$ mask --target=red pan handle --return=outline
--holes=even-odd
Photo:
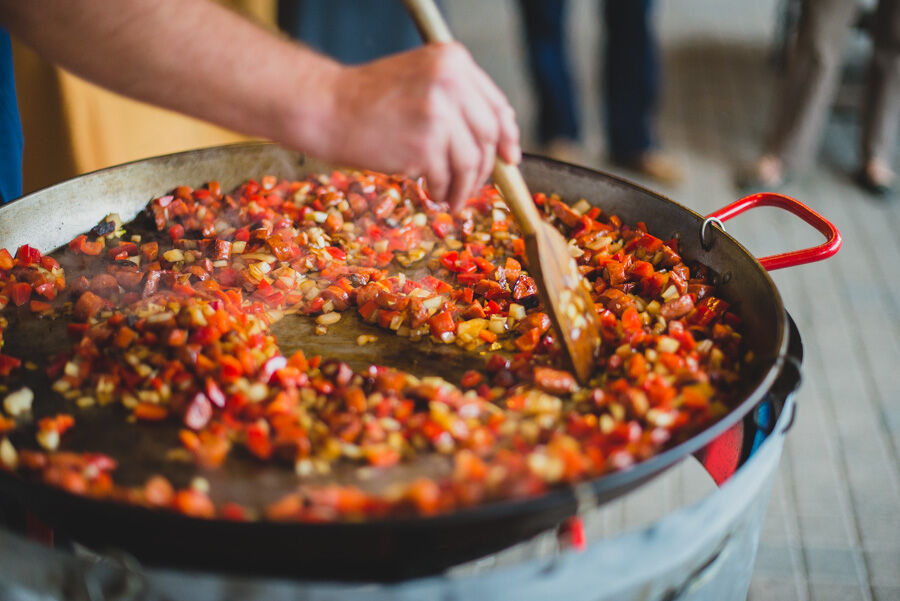
[[[763,267],[769,271],[824,260],[837,253],[842,243],[841,236],[835,225],[806,205],[790,197],[780,194],[763,192],[745,197],[708,215],[706,219],[717,219],[720,223],[728,220],[748,210],[761,206],[771,206],[786,210],[798,216],[825,236],[826,241],[818,246],[757,259]]]

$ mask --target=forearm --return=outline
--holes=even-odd
[[[293,42],[280,37],[207,0],[77,0],[0,0],[0,19],[9,30],[50,60],[89,80],[133,98],[195,116],[245,133],[277,140],[313,154],[329,154],[323,146],[329,139],[330,114],[334,104],[333,82],[341,68],[337,63]]]
[[[509,162],[518,162],[520,153],[514,113],[502,93],[459,44],[432,45],[356,67],[346,67],[265,30],[207,0],[0,0],[0,23],[49,59],[92,81],[123,94],[213,122],[249,134],[268,138],[334,163],[426,178],[434,198],[449,201],[455,209],[487,178],[497,152]]]

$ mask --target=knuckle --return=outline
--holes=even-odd
[[[430,144],[425,136],[428,132],[423,132],[423,135],[413,136],[408,145],[410,156],[411,154],[410,161],[413,163],[418,163],[422,161],[423,157],[427,157],[430,153]]]
[[[460,43],[455,41],[441,46],[447,59],[447,60],[454,64],[459,64],[464,61],[467,61],[470,57],[468,50]]]
[[[475,175],[476,169],[480,168],[480,160],[475,160],[467,158],[460,161],[454,166],[458,177],[462,180],[466,180],[473,179]]]
[[[492,163],[496,153],[496,147],[495,143],[490,145],[486,146],[482,149],[482,164],[487,166],[489,170]]]
[[[444,93],[440,86],[432,85],[427,90],[424,96],[422,110],[424,119],[432,126],[438,121],[443,111],[444,101]]]
[[[501,136],[501,131],[502,127],[501,123],[495,121],[491,123],[491,126],[486,131],[483,137],[486,145],[491,147],[495,145],[499,140]]]
[[[425,121],[419,128],[410,130],[411,135],[410,146],[418,156],[423,156],[429,154],[433,145],[434,123],[430,121]]]
[[[511,124],[513,125],[505,129],[503,136],[509,140],[518,142],[520,138],[520,130],[516,124]]]
[[[465,175],[470,173],[481,166],[481,158],[480,153],[472,151],[467,151],[459,157],[459,158],[456,162],[456,170]]]
[[[433,79],[445,85],[454,85],[458,78],[465,68],[468,63],[469,57],[467,50],[457,43],[441,45],[438,50],[434,55],[431,64],[431,69],[430,74]]]
[[[441,76],[449,70],[453,68],[455,61],[451,46],[440,46],[433,55],[433,59],[431,65],[434,76]]]
[[[510,104],[506,103],[501,107],[501,118],[508,124],[515,124],[516,118],[516,114],[514,110]]]

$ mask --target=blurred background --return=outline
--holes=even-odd
[[[832,219],[844,235],[844,247],[834,259],[773,274],[789,311],[798,323],[806,347],[805,384],[799,396],[799,416],[788,440],[759,549],[750,597],[754,599],[900,599],[900,377],[896,376],[900,346],[900,206],[890,192],[858,185],[866,90],[874,28],[890,19],[873,17],[874,3],[864,2],[853,8],[852,23],[825,46],[835,65],[833,80],[813,89],[808,100],[822,115],[798,135],[809,159],[780,189]],[[634,34],[615,44],[614,50],[639,41],[635,36],[653,35],[611,63],[609,36],[624,32],[630,14],[613,15],[601,1],[570,0],[565,4],[502,0],[447,0],[442,4],[457,35],[509,97],[518,114],[527,150],[550,154],[634,179],[701,213],[709,213],[743,195],[736,182],[762,156],[773,138],[786,137],[806,115],[791,115],[773,105],[796,99],[779,92],[778,81],[790,68],[790,47],[803,21],[798,0],[683,0],[657,3],[629,0],[631,9],[643,11]],[[25,191],[30,191],[83,172],[147,156],[242,140],[237,134],[114,96],[44,63],[26,49],[16,47],[16,71],[25,136]],[[274,0],[234,0],[231,6],[274,28],[280,12],[282,26],[320,48],[356,62],[410,37],[401,16],[380,21],[333,23],[309,2],[276,4]],[[817,244],[820,235],[804,224],[773,209],[760,209],[727,224],[728,230],[758,256]],[[634,117],[650,139],[635,142],[652,152],[653,164],[639,151],[615,148],[616,126]],[[894,136],[897,106],[889,105],[884,119],[870,126],[880,138],[888,166],[896,166]],[[623,104],[610,69],[644,74],[643,88],[628,91]],[[397,10],[399,1],[348,3],[359,10]],[[360,27],[357,44],[329,33],[333,28]],[[560,64],[568,67],[571,94],[560,93]],[[657,43],[658,62],[648,66],[639,53]],[[554,12],[528,21],[527,10]],[[819,8],[840,2],[813,0]]]

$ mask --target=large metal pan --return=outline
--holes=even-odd
[[[147,563],[312,578],[391,579],[438,571],[456,563],[495,551],[563,521],[585,502],[599,503],[624,493],[692,453],[701,452],[731,436],[740,448],[742,420],[769,394],[786,361],[789,337],[785,312],[778,291],[765,270],[820,259],[837,252],[841,239],[832,225],[796,201],[775,195],[752,196],[707,218],[650,191],[610,175],[541,158],[527,157],[521,167],[531,190],[556,192],[569,202],[582,197],[629,222],[645,221],[650,232],[664,238],[680,235],[685,259],[701,261],[718,274],[721,296],[737,307],[744,319],[747,346],[757,358],[741,383],[740,401],[728,415],[695,436],[646,461],[573,488],[560,488],[540,497],[495,503],[436,517],[383,520],[356,524],[244,523],[194,519],[175,514],[80,497],[4,474],[0,479],[0,490],[20,500],[28,509],[62,533],[91,547],[122,549]],[[44,189],[0,208],[0,247],[14,248],[27,242],[45,252],[61,246],[112,211],[129,220],[138,217],[148,200],[182,184],[196,186],[217,179],[226,190],[249,178],[269,174],[290,178],[331,170],[330,166],[269,144],[243,144],[157,157],[99,171]],[[116,480],[135,485],[155,471],[182,483],[194,475],[193,468],[170,464],[162,460],[174,437],[175,426],[123,426],[123,417],[113,409],[79,414],[79,424],[66,439],[67,449],[108,452],[121,461]],[[773,204],[795,212],[825,234],[829,241],[817,248],[759,261],[720,228],[721,222],[757,204]],[[207,476],[215,493],[253,505],[273,500],[296,485],[296,476],[284,469],[237,458]],[[406,340],[383,336],[381,344],[342,355],[352,363],[384,363],[454,377],[472,361],[450,347],[418,345],[413,352]],[[8,330],[8,352],[36,360],[66,348],[64,323],[31,321]],[[323,339],[312,336],[303,319],[281,322],[275,332],[284,351],[296,346],[330,355],[345,353],[341,340],[352,340],[360,328],[371,327],[348,317],[343,329]],[[36,416],[61,410],[64,405],[34,373],[28,383],[37,391]]]

